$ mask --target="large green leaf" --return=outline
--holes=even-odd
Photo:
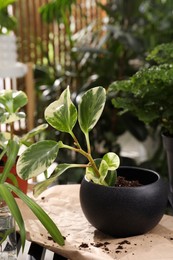
[[[53,127],[59,131],[70,133],[71,133],[73,128],[76,123],[77,119],[77,112],[76,108],[72,102],[70,98],[70,91],[68,86],[63,92],[57,101],[56,101],[52,103],[46,108],[45,113],[45,118],[48,123]]]
[[[78,119],[81,129],[85,134],[89,132],[96,124],[100,117],[103,111],[106,100],[106,92],[104,88],[102,87],[96,87],[87,91],[82,97],[78,107]]]
[[[46,170],[54,161],[56,159],[59,148],[58,143],[54,141],[41,141],[32,145],[26,150],[25,150],[19,158],[16,166],[17,172],[20,177],[25,180],[30,178],[35,177]]]
[[[23,91],[11,90],[4,90],[0,91],[0,101],[1,105],[3,105],[6,111],[10,113],[16,113],[19,109],[27,104],[28,100],[26,95]]]
[[[19,227],[21,240],[22,248],[24,249],[26,237],[26,235],[24,223],[21,213],[17,204],[13,196],[8,188],[8,184],[4,183],[6,184],[0,184],[0,194],[1,198],[5,201],[11,212],[11,213]]]
[[[20,198],[24,201],[24,202],[32,211],[49,233],[52,237],[52,239],[60,245],[64,245],[64,239],[56,225],[44,210],[32,199],[15,187],[9,184],[6,185]]]

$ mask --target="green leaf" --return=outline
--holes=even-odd
[[[27,141],[28,140],[32,138],[36,135],[40,133],[45,130],[48,126],[48,124],[42,124],[33,129],[23,136],[22,135],[21,141],[22,143]]]
[[[23,250],[24,250],[25,243],[26,239],[26,235],[24,223],[21,213],[17,204],[13,196],[9,190],[8,188],[9,184],[5,183],[6,184],[0,184],[0,195],[4,201],[5,201],[11,212],[11,213],[19,227],[20,232],[21,242]],[[10,187],[12,186],[13,187],[11,184]],[[22,193],[21,190],[20,192]]]
[[[106,100],[106,92],[104,88],[102,87],[96,87],[87,91],[82,97],[79,103],[78,108],[78,119],[80,126],[80,127],[84,134],[88,134],[89,131],[95,126],[101,115],[103,111]]]
[[[45,118],[48,123],[53,127],[59,131],[70,133],[71,133],[73,128],[76,123],[77,119],[77,110],[70,98],[70,91],[68,86],[67,89],[65,89],[61,95],[58,100],[52,103],[46,108],[45,113]]]
[[[14,140],[9,140],[7,146],[7,160],[4,167],[3,172],[1,176],[0,183],[4,183],[6,180],[9,174],[11,169],[14,165],[16,163],[16,159],[18,154],[19,148],[19,144]]]
[[[33,193],[35,197],[39,196],[42,192],[46,190],[57,178],[56,176],[52,176],[47,179],[43,181],[36,184],[33,189]]]
[[[112,152],[110,152],[106,154],[103,156],[103,158],[106,162],[108,166],[108,170],[112,170],[111,171],[115,170],[119,167],[120,163],[120,159],[119,159],[118,155]]]
[[[64,239],[56,225],[44,210],[32,199],[15,187],[9,184],[7,184],[10,189],[20,198],[22,199],[22,200],[32,211],[49,233],[54,241],[58,243],[60,246],[64,245]]]
[[[47,179],[39,183],[34,186],[34,196],[38,196],[39,195],[49,186],[63,173],[67,170],[71,168],[76,168],[80,167],[80,164],[67,164],[63,163],[65,164],[58,164],[58,166],[56,168],[54,173]]]
[[[18,183],[18,182],[15,175],[13,174],[15,173],[9,173],[7,177],[9,178],[7,179],[10,179],[13,185],[17,187],[19,186]]]
[[[59,149],[58,143],[54,141],[40,141],[40,142],[33,144],[25,150],[19,158],[17,162],[16,170],[17,168],[17,173],[22,179],[26,180],[30,178],[35,177],[46,170],[55,160],[57,156]]]
[[[106,182],[108,186],[115,186],[117,179],[117,174],[116,170],[112,171],[108,171],[107,175],[105,179],[105,183]]]
[[[0,92],[0,102],[5,108],[7,112],[12,113],[16,113],[19,109],[27,104],[28,100],[26,95],[23,91],[11,90],[3,90],[1,91]]]
[[[93,167],[90,166],[86,168],[86,175],[87,179],[91,181],[91,179],[94,183],[98,184],[102,184],[100,182],[100,174],[98,177],[96,174],[93,168]],[[101,159],[99,158],[97,159],[95,159],[94,162],[95,162],[97,167],[99,168],[99,167],[101,163]]]
[[[86,176],[87,180],[92,181],[97,184],[102,184],[100,182],[100,178],[99,178],[96,176],[94,171],[92,167],[87,167],[86,170]]]
[[[26,114],[23,112],[18,112],[14,113],[4,112],[4,113],[0,115],[0,122],[3,123],[9,124],[10,123],[17,121],[26,117]]]
[[[106,185],[105,184],[105,179],[107,175],[108,171],[108,166],[107,162],[103,159],[102,158],[99,169],[100,177],[100,184]]]

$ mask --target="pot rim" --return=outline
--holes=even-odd
[[[152,185],[160,181],[161,179],[161,177],[159,173],[158,173],[154,170],[146,168],[134,166],[121,166],[116,170],[121,169],[127,169],[129,168],[133,170],[139,170],[144,172],[146,171],[151,173],[156,176],[157,176],[157,179],[156,180],[146,184],[142,184],[141,186],[131,187],[127,187],[123,186],[123,187],[110,186],[106,186],[98,184],[95,183],[88,180],[85,174],[84,178],[89,184],[89,181],[92,185],[103,186],[104,188],[121,189],[140,189],[150,185]]]

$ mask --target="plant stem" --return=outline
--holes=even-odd
[[[10,123],[10,134],[11,136],[10,135],[11,140],[13,140],[14,134],[14,123],[12,123],[14,122]]]
[[[90,143],[89,134],[88,131],[85,135],[86,142],[87,146],[88,154],[91,154],[91,148]]]
[[[99,171],[96,165],[94,160],[91,155],[91,154],[88,153],[81,148],[78,142],[77,141],[77,146],[78,144],[80,148],[76,148],[68,145],[62,144],[64,145],[60,148],[64,148],[75,151],[76,152],[81,154],[88,159],[89,163],[90,164],[86,166],[91,166],[94,170],[95,173],[97,177],[100,177]]]

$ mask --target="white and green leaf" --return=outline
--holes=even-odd
[[[26,115],[24,112],[18,112],[14,113],[4,112],[4,113],[0,115],[0,122],[3,123],[9,124],[10,123],[23,119],[27,116]]]
[[[20,140],[22,144],[24,142],[25,142],[30,139],[34,137],[36,135],[44,131],[48,126],[48,124],[42,124],[38,126],[33,129],[23,136],[22,136]]]
[[[41,141],[32,145],[22,153],[17,162],[16,169],[17,169],[17,173],[22,179],[26,180],[30,178],[38,176],[40,174],[46,170],[55,160],[57,156],[59,149],[58,143],[55,141],[50,141]]]
[[[53,127],[59,131],[64,132],[71,133],[74,126],[75,126],[77,119],[77,110],[70,98],[70,91],[68,86],[63,92],[57,101],[56,101],[52,103],[46,108],[45,113],[45,118],[48,123]]]
[[[106,185],[105,180],[106,177],[108,172],[109,167],[108,166],[107,162],[103,159],[102,159],[99,167],[100,179],[100,184]]]
[[[120,163],[120,160],[118,155],[112,152],[109,152],[103,156],[103,158],[106,162],[108,166],[108,170],[112,170],[111,171],[115,170],[119,167]]]
[[[84,134],[87,135],[90,130],[92,130],[98,121],[103,111],[105,105],[106,99],[106,92],[104,88],[102,87],[96,87],[87,91],[82,97],[79,103],[78,108],[78,119],[80,127]]]
[[[7,112],[11,113],[16,113],[19,109],[27,104],[28,100],[28,99],[26,95],[23,91],[11,90],[1,90],[0,93],[0,101],[1,105],[3,105],[6,111]]]

